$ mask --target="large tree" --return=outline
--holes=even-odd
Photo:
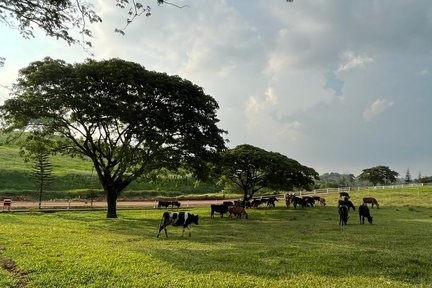
[[[220,167],[222,178],[234,184],[243,191],[243,200],[246,201],[251,199],[256,192],[264,188],[279,190],[291,191],[295,188],[306,189],[311,189],[315,180],[319,179],[318,174],[314,169],[304,166],[295,160],[289,158],[279,153],[267,151],[247,144],[243,144],[231,149],[222,152],[221,163]]]
[[[399,173],[390,169],[388,166],[384,166],[380,165],[382,166],[377,166],[365,169],[363,169],[361,174],[358,177],[359,180],[363,181],[367,181],[371,182],[375,187],[378,184],[383,184],[383,185],[396,182],[399,175]]]
[[[177,76],[172,76],[147,70],[138,64],[118,59],[100,61],[88,60],[84,63],[68,64],[63,61],[47,58],[42,61],[35,62],[20,71],[19,78],[13,88],[13,97],[7,100],[0,108],[3,123],[8,130],[30,128],[35,126],[46,135],[58,135],[63,137],[52,138],[56,143],[55,147],[63,153],[83,155],[91,159],[103,188],[106,193],[108,206],[107,217],[112,218],[116,217],[116,201],[122,190],[139,177],[163,168],[176,169],[181,166],[189,168],[199,177],[205,176],[209,162],[215,154],[224,148],[223,130],[218,129],[216,111],[219,105],[212,97],[204,93],[203,89]]]

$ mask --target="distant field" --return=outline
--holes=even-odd
[[[359,225],[357,212],[350,212],[349,226],[339,227],[336,204],[338,198],[336,194],[326,195],[328,206],[302,209],[287,209],[280,201],[275,209],[264,208],[248,210],[251,219],[209,218],[209,207],[191,208],[191,212],[200,215],[200,224],[192,227],[192,237],[180,238],[181,228],[168,227],[169,239],[156,239],[157,230],[163,210],[154,209],[119,211],[119,219],[105,219],[105,212],[33,213],[0,213],[0,268],[0,287],[221,287],[432,287],[432,251],[430,247],[432,224],[432,191],[430,187],[351,192],[352,199],[356,207],[363,196],[375,196],[381,204],[381,209],[371,209],[375,224]]]

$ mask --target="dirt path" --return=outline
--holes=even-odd
[[[86,201],[43,201],[41,205],[41,209],[74,209],[79,208],[83,209],[88,208],[106,208],[107,206],[106,201],[92,201],[94,202]],[[117,201],[117,208],[156,208],[158,203],[157,201],[151,200],[146,201]],[[222,204],[222,200],[185,200],[181,201],[181,208],[205,206],[209,206],[212,204]],[[23,201],[15,201],[11,203],[10,211],[27,210],[33,208],[37,210],[39,206],[39,202]],[[2,205],[2,211],[8,211],[9,207]],[[230,201],[230,199],[227,199],[223,201]]]

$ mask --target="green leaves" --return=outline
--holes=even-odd
[[[392,170],[387,166],[378,166],[370,168],[364,169],[363,169],[361,174],[358,176],[360,180],[363,180],[371,182],[375,187],[378,183],[385,184],[396,182],[397,180],[398,173]]]
[[[279,190],[291,190],[295,188],[309,189],[318,177],[317,172],[313,169],[302,165],[296,161],[276,152],[270,152],[250,145],[244,144],[222,153],[222,169],[221,175],[239,187],[244,193],[245,199],[249,199],[258,191],[263,188],[267,188]]]

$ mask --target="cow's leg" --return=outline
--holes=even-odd
[[[185,236],[184,235],[185,229],[188,229],[189,231],[189,237],[191,237],[191,232],[189,227],[187,226],[183,226],[183,231],[181,237]]]
[[[160,224],[159,229],[157,236],[157,239],[160,235],[160,231],[161,233],[162,229],[164,229],[164,225],[162,224]]]
[[[169,224],[160,224],[160,227],[157,235],[157,239],[160,235],[160,233],[163,229],[165,232],[166,238],[168,238],[167,232],[167,228],[165,227]]]

